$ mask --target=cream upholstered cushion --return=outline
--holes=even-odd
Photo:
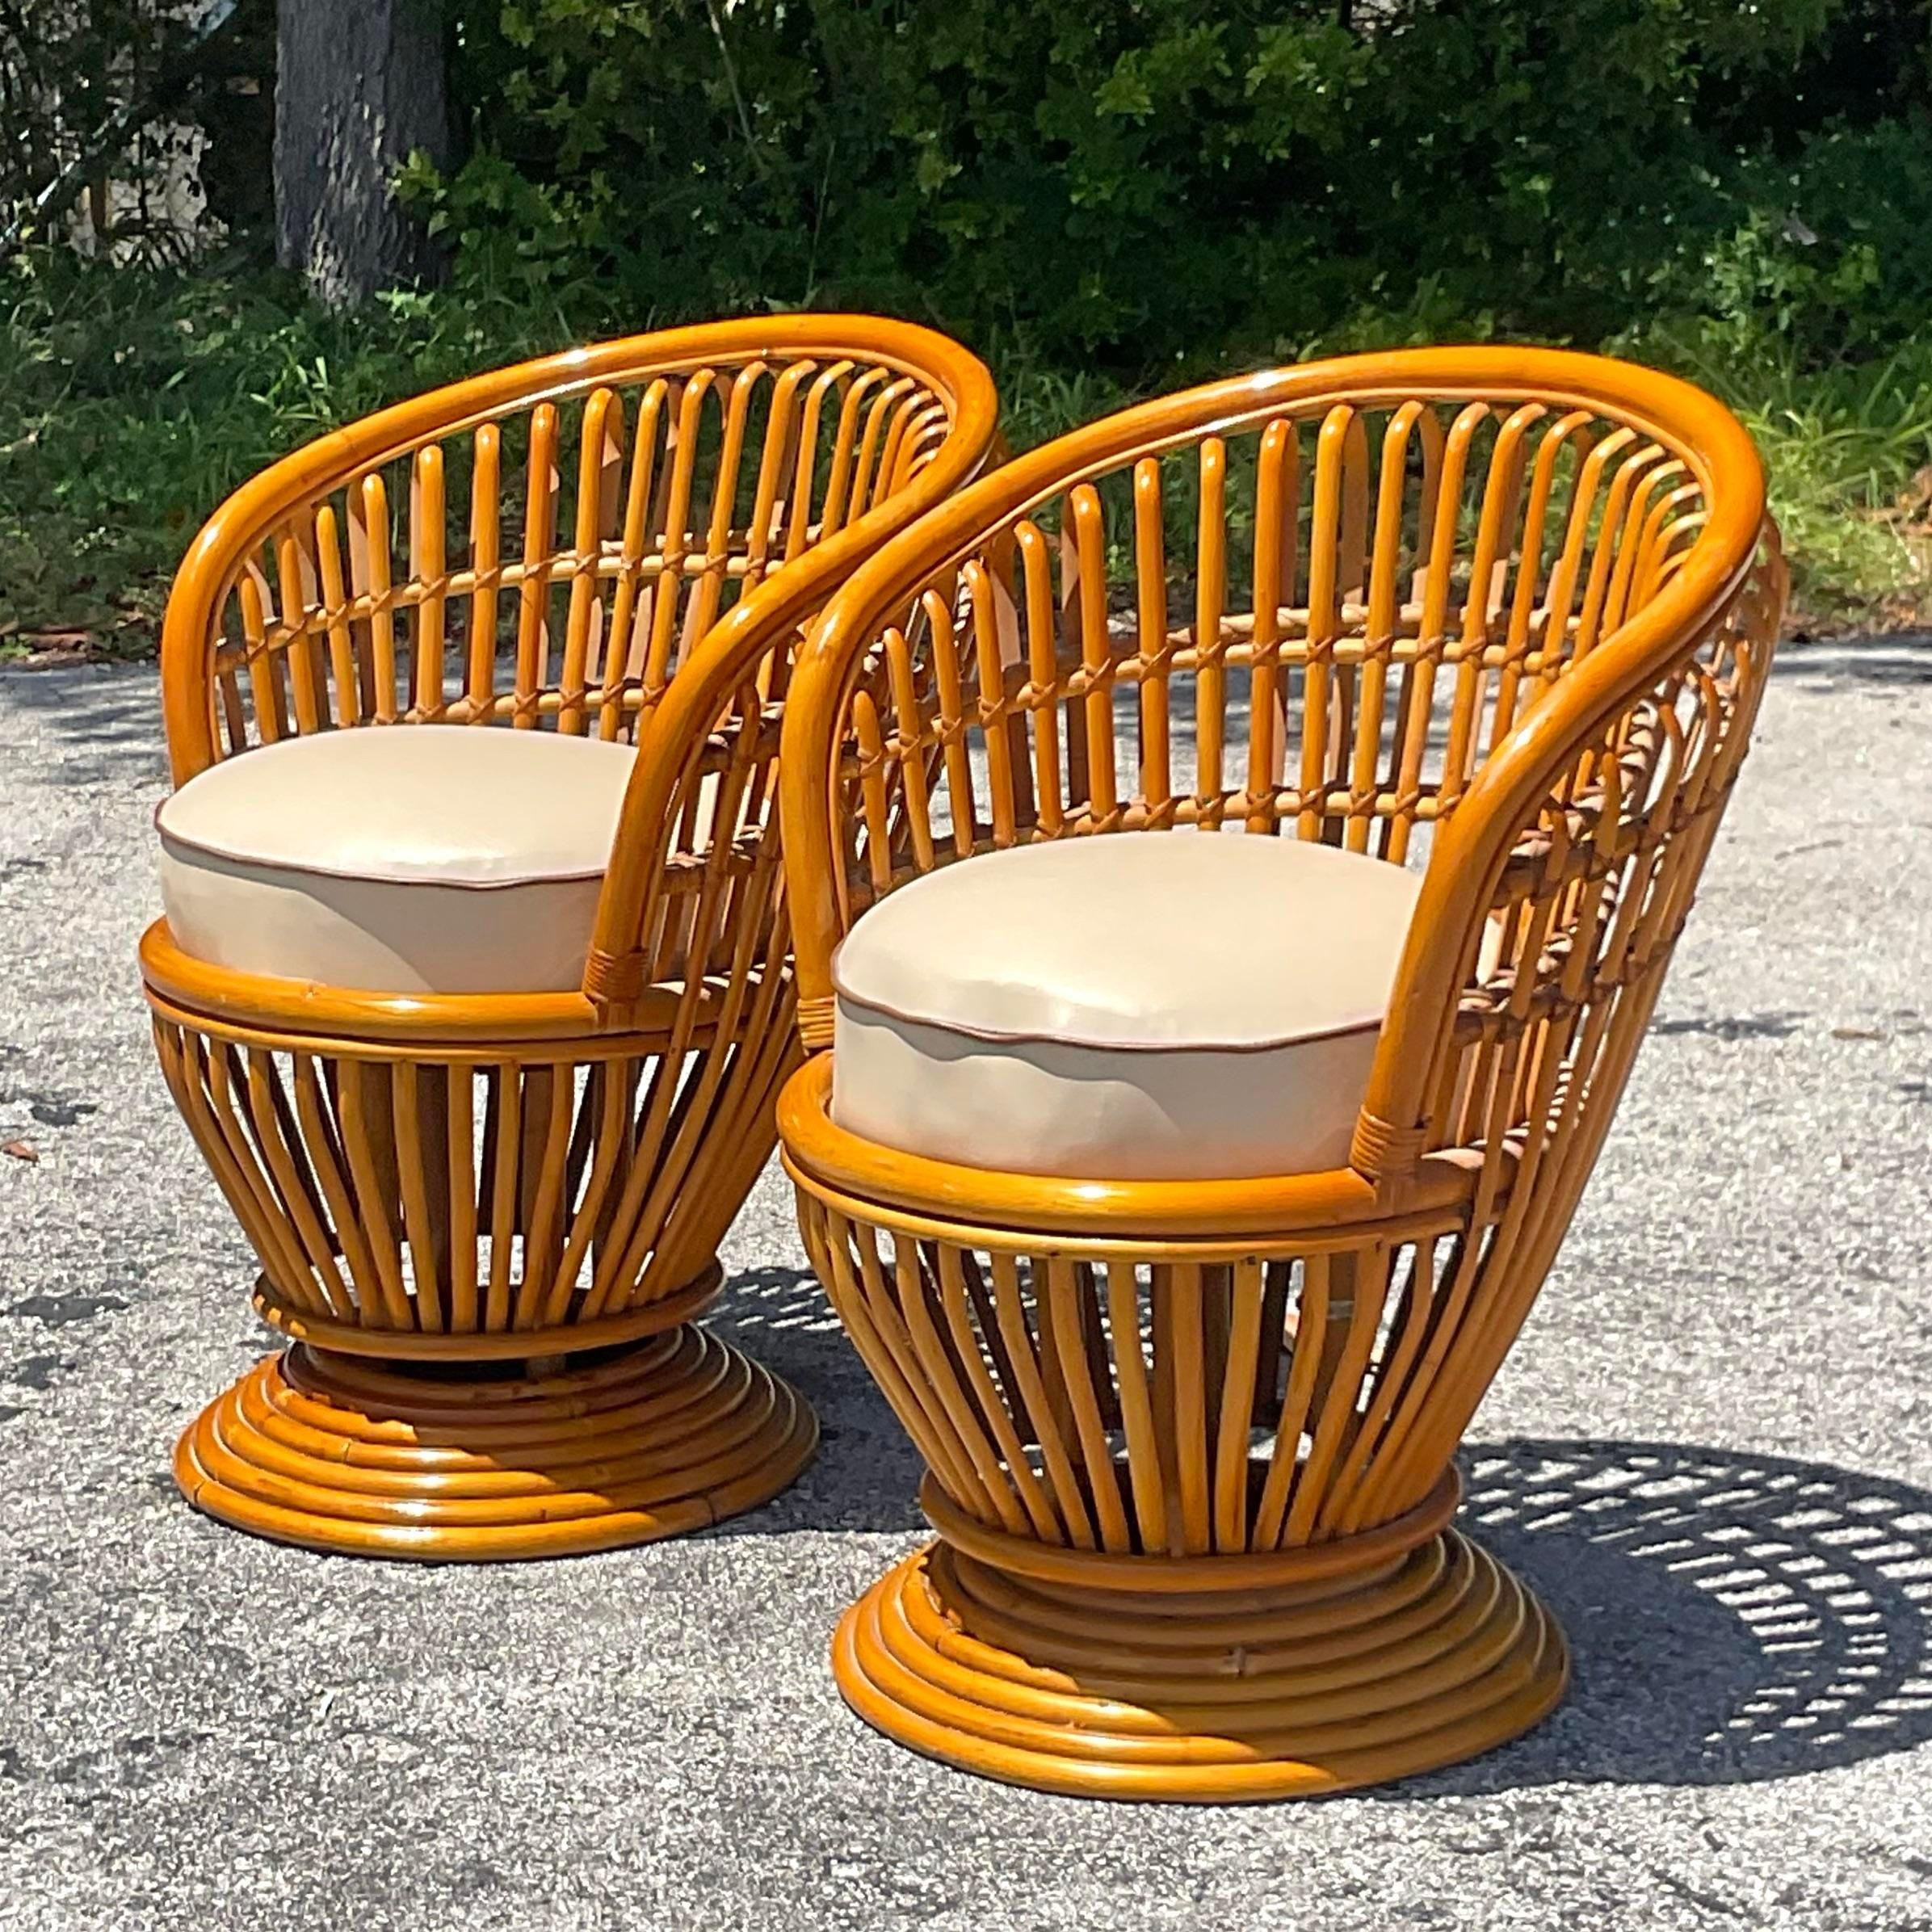
[[[278,741],[228,759],[197,775],[159,808],[164,909],[174,940],[190,956],[236,970],[373,991],[461,993],[566,991],[580,984],[606,865],[635,756],[630,747],[546,730],[414,724],[336,730]]]
[[[972,1166],[1045,1175],[1117,1179],[1241,1177],[1319,1170],[1345,1164],[1420,881],[1417,876],[1376,859],[1290,838],[1178,830],[1071,838],[975,857],[927,875],[894,892],[858,921],[837,954],[832,1119],[849,1131],[897,1149]]]

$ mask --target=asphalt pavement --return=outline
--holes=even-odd
[[[1292,1807],[1216,1809],[1109,1806],[1011,1791],[916,1759],[864,1728],[837,1699],[825,1653],[838,1611],[918,1535],[915,1461],[806,1273],[783,1177],[768,1172],[729,1240],[721,1328],[796,1380],[825,1424],[818,1463],[776,1503],[704,1536],[596,1558],[486,1569],[330,1560],[249,1539],[190,1512],[167,1475],[171,1440],[196,1409],[267,1346],[246,1305],[253,1262],[175,1115],[153,1062],[132,948],[154,905],[149,816],[165,784],[155,677],[142,668],[0,671],[0,1143],[26,1142],[38,1161],[0,1156],[0,1927],[168,1932],[935,1927],[945,1932],[1304,1928],[1932,1928],[1932,639],[1790,647],[1621,1116],[1544,1297],[1475,1426],[1466,1516],[1551,1602],[1575,1645],[1575,1687],[1554,1719],[1487,1759],[1380,1792]]]

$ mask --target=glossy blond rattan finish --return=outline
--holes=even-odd
[[[782,1096],[779,1128],[808,1249],[850,1334],[925,1458],[938,1544],[880,1581],[841,1626],[834,1670],[854,1707],[905,1745],[988,1774],[1059,1791],[1180,1800],[1284,1797],[1387,1779],[1476,1754],[1531,1724],[1559,1698],[1568,1669],[1560,1635],[1523,1587],[1451,1528],[1455,1447],[1540,1289],[1615,1110],[1746,744],[1777,632],[1785,583],[1755,452],[1728,412],[1675,380],[1556,351],[1448,350],[1346,359],[1243,379],[1129,410],[1008,464],[884,548],[826,611],[796,670],[784,736],[783,808],[807,1043],[830,1042],[832,948],[863,908],[909,877],[1015,842],[1171,828],[1313,838],[1425,870],[1424,885],[1346,1170],[1205,1184],[1067,1180],[923,1160],[859,1140],[830,1120],[829,1058],[809,1061]]]
[[[176,783],[258,744],[313,731],[440,723],[592,735],[639,748],[582,988],[573,993],[401,996],[233,974],[184,956],[158,922],[141,948],[161,1064],[187,1124],[260,1258],[257,1309],[297,1347],[231,1389],[182,1438],[176,1472],[198,1505],[251,1530],[326,1549],[448,1558],[534,1556],[607,1547],[708,1522],[775,1493],[809,1459],[816,1424],[791,1390],[687,1322],[718,1290],[716,1247],[772,1146],[772,1098],[797,1054],[776,800],[777,723],[800,628],[876,544],[976,472],[994,442],[996,405],[985,369],[956,344],[912,326],[838,315],[716,325],[610,342],[477,378],[350,426],[267,471],[221,507],[191,547],[171,597],[163,640],[163,701]]]

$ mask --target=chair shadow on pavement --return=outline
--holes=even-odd
[[[1470,1764],[1386,1788],[1389,1796],[1413,1799],[1489,1793],[1565,1783],[1701,1785],[1758,1782],[1850,1764],[1932,1741],[1932,1491],[1821,1464],[1666,1441],[1514,1438],[1467,1445],[1462,1526],[1515,1569],[1553,1610],[1573,1646],[1573,1681],[1559,1711],[1521,1740]],[[825,1435],[819,1460],[785,1495],[724,1529],[757,1535],[821,1529],[910,1534],[925,1527],[914,1499],[922,1466],[808,1273],[769,1267],[737,1276],[712,1322],[793,1381],[818,1408]]]
[[[1479,1794],[1559,1783],[1702,1785],[1754,1783],[1851,1764],[1932,1740],[1932,1491],[1827,1464],[1678,1443],[1556,1438],[1469,1443],[1461,1458],[1468,1485],[1461,1522],[1535,1588],[1558,1618],[1573,1647],[1573,1682],[1562,1706],[1535,1731],[1485,1758],[1396,1787],[1392,1796]]]
[[[807,1270],[769,1266],[741,1271],[728,1278],[722,1299],[704,1317],[704,1325],[790,1381],[818,1414],[822,1439],[817,1459],[788,1490],[760,1509],[720,1526],[720,1534],[781,1534],[799,1530],[915,1533],[927,1527],[915,1497],[924,1465],[846,1338],[817,1279]]]

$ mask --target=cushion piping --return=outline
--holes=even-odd
[[[570,883],[603,878],[608,871],[608,859],[596,867],[528,872],[486,879],[429,872],[376,872],[276,857],[262,852],[242,850],[178,833],[163,822],[162,814],[178,794],[172,794],[153,808],[154,830],[165,843],[240,865],[361,883],[416,887],[436,886],[471,891],[502,890],[548,883]]]
[[[1250,1040],[1102,1040],[1071,1037],[1067,1033],[995,1028],[905,1010],[883,1001],[853,993],[840,979],[836,952],[831,966],[834,993],[841,1003],[905,1023],[991,1043],[1056,1045],[1078,1050],[1148,1054],[1254,1053],[1269,1052],[1380,1029],[1387,1015],[1380,1014],[1311,1031]]]

